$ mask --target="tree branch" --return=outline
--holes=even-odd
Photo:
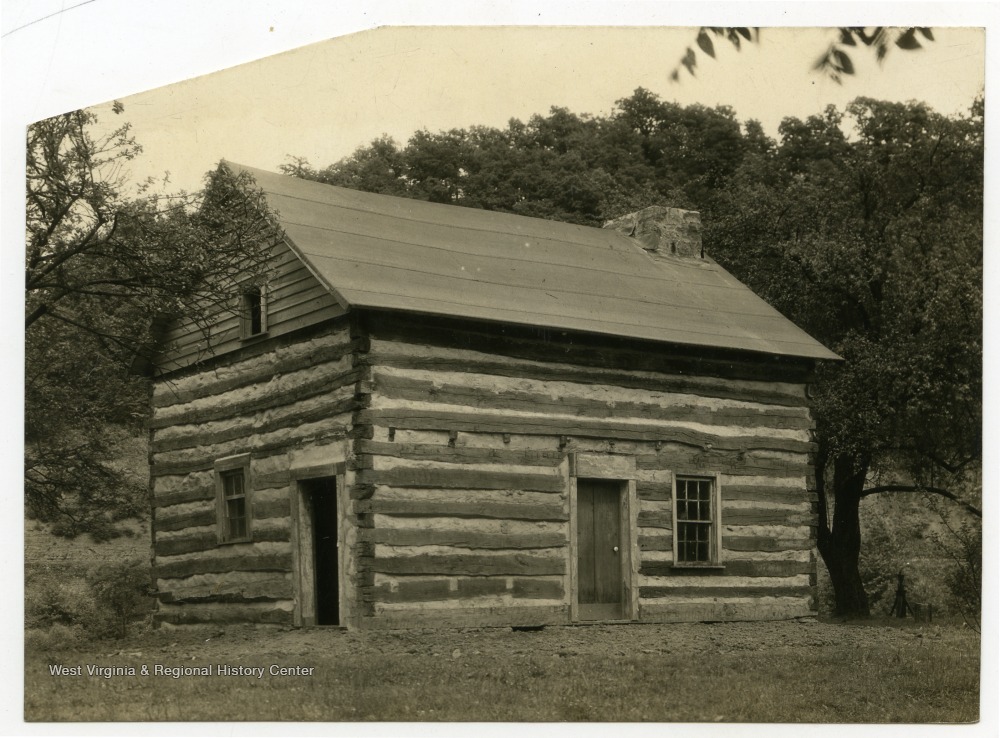
[[[926,492],[947,498],[957,503],[967,511],[977,517],[982,518],[982,511],[969,503],[964,501],[953,493],[945,489],[936,487],[913,485],[893,485],[881,485],[863,490],[861,498],[877,494],[888,493]]]

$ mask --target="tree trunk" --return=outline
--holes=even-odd
[[[860,576],[859,563],[861,544],[860,519],[860,505],[868,464],[847,456],[834,459],[833,491],[834,507],[832,526],[827,527],[825,513],[821,515],[817,538],[817,545],[831,579],[835,597],[835,614],[843,616],[866,617],[870,615],[869,602]],[[821,504],[825,510],[825,486],[822,479],[817,479]],[[817,466],[817,475],[823,475],[823,469]]]

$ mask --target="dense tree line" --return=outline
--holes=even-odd
[[[435,133],[418,131],[404,147],[385,137],[320,170],[299,158],[284,166],[286,173],[349,188],[598,226],[605,221],[653,203],[701,210],[708,253],[799,325],[846,360],[821,366],[813,389],[817,426],[816,485],[820,499],[818,546],[833,583],[839,613],[867,614],[868,602],[859,572],[861,500],[873,494],[918,493],[947,497],[974,515],[980,515],[975,475],[981,458],[982,328],[983,104],[980,98],[965,116],[946,117],[919,103],[892,103],[859,97],[843,111],[831,108],[805,119],[787,118],[774,141],[755,120],[741,123],[729,107],[680,106],[639,88],[605,117],[579,115],[562,108],[499,128],[477,126]]]

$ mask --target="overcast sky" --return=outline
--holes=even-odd
[[[668,78],[696,34],[691,27],[546,27],[383,27],[335,38],[180,83],[123,98],[125,114],[115,117],[106,105],[97,109],[105,123],[129,122],[145,153],[133,167],[136,177],[170,171],[173,187],[197,188],[203,175],[220,157],[274,171],[289,155],[305,157],[316,167],[329,165],[384,133],[403,143],[419,128],[434,131],[477,124],[497,126],[560,106],[578,113],[605,114],[640,86],[681,104],[731,105],[741,120],[757,118],[773,136],[784,116],[808,117],[831,103],[841,108],[859,95],[896,100],[921,99],[945,114],[965,111],[984,87],[984,32],[980,29],[939,29],[923,51],[892,50],[882,65],[862,49],[853,54],[858,73],[839,85],[811,67],[835,36],[828,28],[768,28],[761,31],[759,44],[745,44],[740,52],[718,39],[716,60],[699,54],[696,78],[683,73],[679,83]]]

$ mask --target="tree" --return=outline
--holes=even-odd
[[[924,492],[955,501],[976,515],[979,508],[963,497],[962,475],[979,463],[981,446],[982,268],[982,105],[968,117],[944,118],[918,103],[898,104],[860,98],[847,108],[858,140],[849,143],[839,130],[842,120],[831,112],[805,121],[787,120],[782,124],[783,141],[770,163],[779,171],[769,187],[750,182],[727,192],[728,215],[713,222],[709,250],[770,302],[846,359],[842,364],[822,366],[813,391],[817,429],[816,484],[819,497],[818,546],[834,585],[838,613],[867,615],[868,602],[858,570],[861,539],[859,520],[861,500],[875,494]]]
[[[144,382],[130,371],[137,359],[149,360],[157,329],[169,317],[184,316],[203,323],[211,305],[229,302],[236,280],[263,267],[268,246],[279,235],[253,186],[222,167],[209,177],[205,194],[162,195],[152,191],[152,183],[145,183],[133,197],[126,194],[125,165],[142,151],[125,125],[97,139],[90,134],[97,118],[89,111],[74,111],[33,124],[28,130],[26,180],[25,342],[26,348],[25,420],[25,497],[28,514],[57,523],[56,530],[72,535],[87,530],[107,536],[115,519],[132,515],[146,506],[137,480],[113,463],[114,444],[125,428],[134,433],[147,412]]]

